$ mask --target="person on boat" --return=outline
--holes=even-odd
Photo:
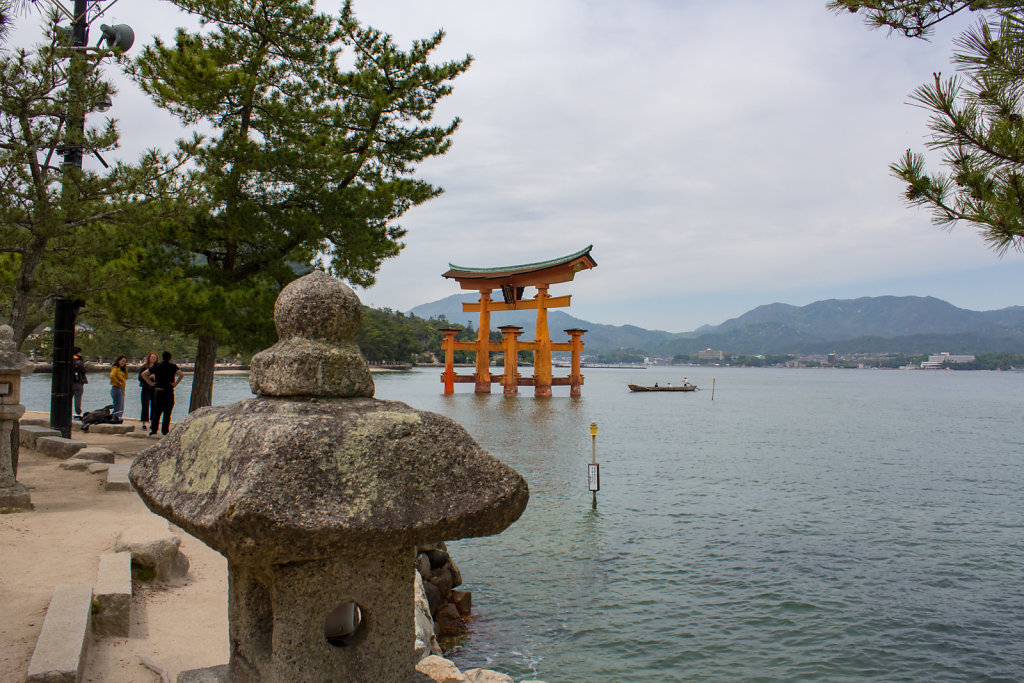
[[[656,382],[654,386],[656,389],[659,386],[657,382]]]

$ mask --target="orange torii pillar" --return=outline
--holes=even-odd
[[[522,327],[511,325],[498,327],[503,335],[504,369],[504,373],[502,377],[503,393],[504,397],[515,397],[518,393],[519,380],[518,367],[518,337],[522,332]]]
[[[586,330],[577,328],[571,328],[564,331],[570,335],[571,368],[570,381],[570,397],[581,397],[581,387],[583,383],[583,377],[581,373],[581,354],[584,347],[582,337]]]
[[[440,330],[444,335],[442,346],[444,353],[445,370],[443,375],[444,389],[444,394],[453,394],[455,381],[454,364],[455,336],[461,330],[450,328],[445,328]]]
[[[490,362],[489,358],[490,346],[490,310],[488,305],[491,301],[490,290],[480,290],[479,309],[479,325],[477,342],[475,370],[475,393],[491,393],[491,379],[489,371]]]
[[[534,353],[534,375],[535,381],[534,390],[535,396],[551,396],[552,375],[551,356],[551,344],[547,321],[547,310],[546,303],[549,298],[547,284],[536,284],[537,293],[535,298],[537,309],[536,336],[536,349]]]

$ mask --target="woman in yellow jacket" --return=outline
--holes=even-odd
[[[125,392],[127,377],[127,361],[126,356],[122,355],[117,358],[111,369],[110,374],[111,396],[113,404],[113,414],[117,421],[121,423],[123,417],[124,407]]]

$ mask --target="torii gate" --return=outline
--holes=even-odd
[[[565,331],[570,335],[570,342],[552,343],[548,332],[547,309],[570,306],[571,295],[552,297],[547,293],[551,284],[572,281],[577,272],[595,267],[597,262],[590,256],[591,245],[582,250],[564,257],[537,263],[494,268],[469,268],[449,264],[450,268],[443,276],[458,281],[462,289],[480,291],[479,302],[463,304],[463,312],[479,312],[478,339],[474,342],[459,342],[455,341],[456,329],[444,329],[445,372],[442,376],[445,394],[453,394],[455,383],[475,383],[475,393],[490,393],[492,382],[502,384],[505,396],[516,396],[519,386],[534,386],[535,396],[551,396],[551,386],[570,385],[570,396],[580,396],[583,377],[580,371],[580,359],[583,348],[582,336],[586,330],[573,328]],[[495,311],[528,310],[537,309],[536,338],[532,343],[517,340],[523,329],[517,326],[502,326],[503,342],[490,343],[490,312]],[[454,371],[454,350],[476,351],[475,371],[473,375],[456,375]],[[569,377],[552,377],[551,351],[571,351],[571,373]],[[534,376],[524,377],[518,374],[518,353],[521,349],[534,352]],[[489,371],[489,353],[504,351],[504,374],[492,376]],[[530,286],[537,288],[534,299],[523,300],[524,289]],[[490,295],[495,288],[502,292],[503,302],[494,302]]]

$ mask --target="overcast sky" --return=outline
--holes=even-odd
[[[448,155],[421,165],[420,176],[445,189],[445,195],[405,215],[406,249],[381,269],[377,286],[358,291],[365,304],[403,310],[459,292],[456,284],[440,278],[450,262],[465,266],[500,266],[546,260],[592,245],[598,267],[551,291],[574,296],[569,313],[586,320],[679,332],[725,321],[763,303],[804,305],[820,299],[888,295],[931,295],[977,311],[1024,304],[1024,255],[1013,252],[1000,259],[969,226],[946,232],[931,225],[927,211],[908,208],[887,167],[909,147],[923,152],[928,113],[907,104],[909,94],[935,71],[951,73],[952,39],[968,22],[942,26],[930,43],[868,30],[858,16],[829,14],[823,0],[629,0],[520,0],[500,3],[477,0],[355,0],[358,18],[393,35],[403,47],[442,28],[448,33],[437,59],[474,55],[474,63],[439,109],[437,120],[464,119]],[[134,158],[146,147],[170,147],[183,130],[126,82],[110,113],[120,120],[124,158]],[[155,0],[120,0],[92,30],[94,44],[100,23],[129,23],[137,33],[136,47],[189,21],[168,3]],[[9,45],[31,44],[39,33],[39,14],[22,17]],[[322,11],[336,11],[341,1],[318,3]]]

